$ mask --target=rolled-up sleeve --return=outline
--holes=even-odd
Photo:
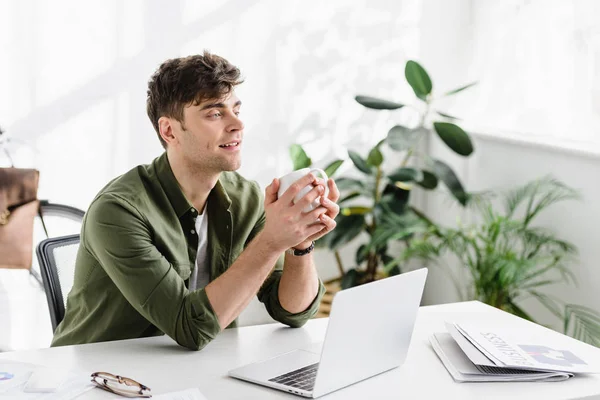
[[[281,255],[269,276],[262,285],[257,295],[258,299],[264,304],[267,311],[272,318],[291,327],[300,327],[316,314],[319,308],[322,297],[325,292],[325,287],[319,278],[319,289],[315,298],[307,309],[299,313],[290,313],[281,306],[279,299],[278,291],[284,264],[284,255]],[[265,218],[264,209],[261,215],[253,229],[252,233],[247,243],[248,243],[264,228]]]
[[[258,294],[259,300],[264,303],[267,310],[271,317],[276,320],[291,327],[301,327],[311,318],[317,313],[322,298],[325,291],[325,287],[319,278],[319,289],[318,293],[313,301],[307,309],[299,313],[290,313],[282,307],[279,300],[278,291],[282,273],[282,266],[283,262],[280,259],[277,263],[276,268],[266,280]]]
[[[200,350],[213,339],[221,330],[217,317],[204,290],[189,291],[180,275],[159,251],[152,241],[152,233],[148,222],[135,207],[123,199],[111,194],[105,194],[93,203],[87,213],[84,229],[86,250],[96,257],[104,270],[130,304],[146,319],[181,345],[194,350]]]

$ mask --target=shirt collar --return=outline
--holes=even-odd
[[[155,166],[157,173],[158,179],[179,219],[190,211],[196,214],[198,213],[187,199],[184,194],[172,171],[166,152],[155,160]],[[231,205],[231,200],[224,188],[219,179],[209,195],[209,203],[216,204],[222,204],[228,211]]]
[[[211,191],[208,198],[210,204],[216,204],[214,205],[221,204],[228,212],[232,203],[231,199],[228,194],[225,190],[221,182],[221,178],[220,177],[215,186]]]

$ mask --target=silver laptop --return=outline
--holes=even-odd
[[[338,292],[334,298],[324,342],[320,353],[298,349],[267,360],[251,364],[229,371],[230,376],[309,398],[316,398],[402,365],[407,354],[428,270],[424,268]]]

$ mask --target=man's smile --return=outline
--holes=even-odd
[[[239,150],[239,149],[241,145],[241,141],[233,141],[220,145],[219,146],[219,147],[225,150],[232,151]]]

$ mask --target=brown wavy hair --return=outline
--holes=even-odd
[[[222,57],[204,51],[202,55],[196,55],[180,58],[170,59],[162,63],[149,80],[147,94],[147,113],[163,147],[166,148],[166,143],[160,135],[158,121],[160,117],[164,116],[176,119],[185,130],[183,113],[184,107],[192,104],[197,105],[206,100],[219,100],[230,94],[234,87],[242,83],[240,70]]]

